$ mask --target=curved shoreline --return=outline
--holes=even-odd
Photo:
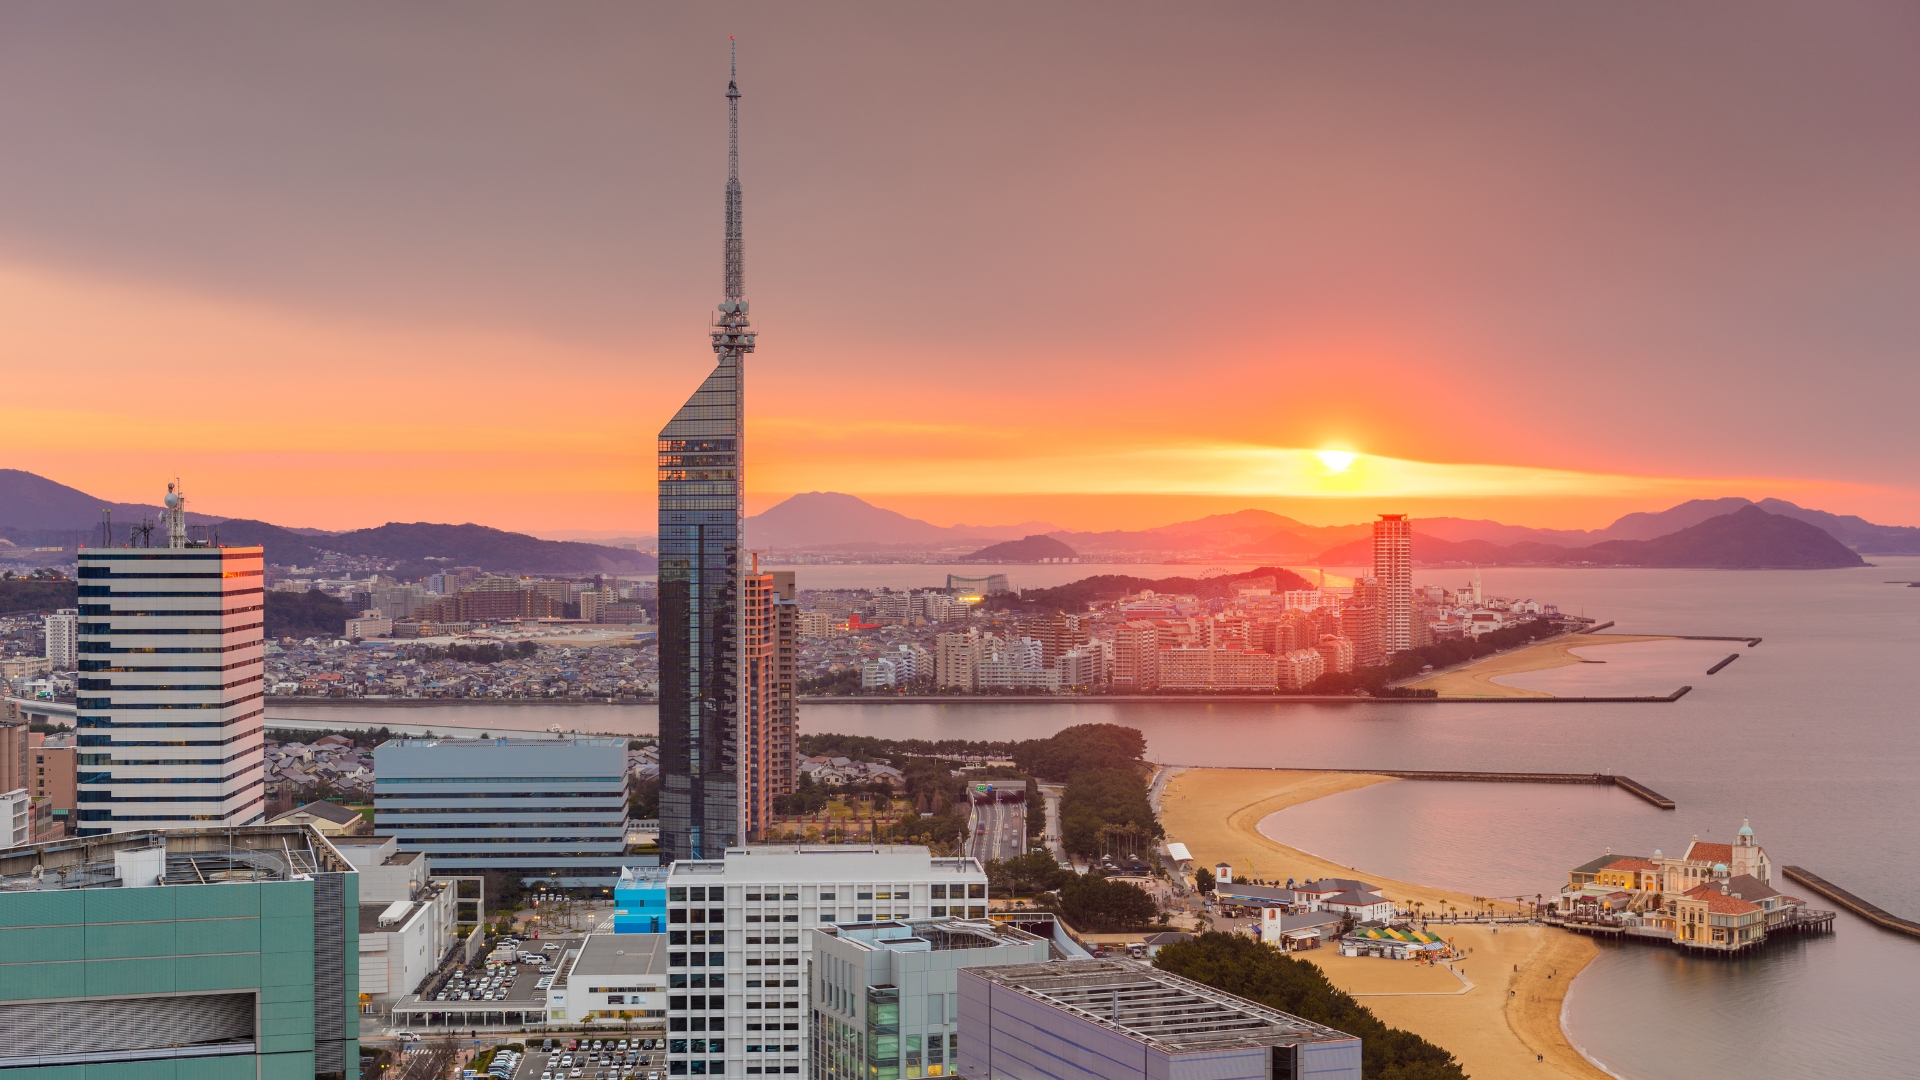
[[[1452,1052],[1477,1080],[1557,1075],[1585,1080],[1614,1080],[1574,1045],[1560,1022],[1568,985],[1599,950],[1590,939],[1546,927],[1514,925],[1435,924],[1463,953],[1457,968],[1472,966],[1482,974],[1466,994],[1392,996],[1369,993],[1362,1001],[1386,1023],[1416,1032]],[[1280,843],[1259,831],[1259,822],[1281,809],[1340,792],[1395,780],[1379,775],[1279,770],[1187,769],[1167,781],[1162,817],[1169,839],[1184,842],[1194,854],[1196,866],[1228,862],[1239,876],[1276,880],[1358,875],[1361,871]],[[1318,965],[1345,991],[1389,975],[1400,966],[1390,961],[1355,961],[1324,949],[1298,955]],[[1469,895],[1364,873],[1387,896],[1404,904],[1419,900],[1428,909],[1477,906]],[[1500,979],[1484,976],[1489,964]]]
[[[1401,684],[1409,688],[1433,689],[1444,697],[1485,699],[1552,698],[1557,695],[1493,681],[1505,676],[1555,668],[1592,661],[1573,655],[1573,649],[1667,639],[1664,635],[1606,635],[1610,640],[1600,640],[1599,635],[1576,633],[1550,639],[1525,648],[1498,653]]]

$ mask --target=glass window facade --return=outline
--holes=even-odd
[[[79,835],[92,836],[162,827],[183,828],[258,822],[264,812],[264,690],[261,547],[81,548],[77,555],[82,597],[75,624],[79,671],[75,723],[89,766],[76,774]],[[151,747],[179,748],[176,755],[157,756]]]

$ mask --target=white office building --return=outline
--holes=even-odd
[[[848,924],[950,917],[986,919],[988,882],[980,864],[972,858],[936,858],[922,846],[788,846],[729,847],[720,859],[675,861],[667,876],[668,940],[668,1075],[801,1075],[809,1062],[808,977],[813,928]]]
[[[78,553],[77,665],[77,816],[80,835],[256,823],[263,817],[263,548],[220,547],[188,539],[183,498],[169,485],[167,547],[81,548]]]
[[[952,1076],[957,1059],[958,1035],[957,973],[961,968],[1042,963],[1049,959],[1049,941],[1011,925],[947,918],[813,929],[811,1039],[814,1080],[871,1080],[875,1077]]]
[[[45,639],[45,653],[53,671],[62,672],[76,670],[78,655],[78,616],[77,609],[59,609],[56,613],[46,616],[44,621]]]
[[[614,888],[624,862],[639,862],[624,856],[628,786],[626,738],[579,736],[567,739],[476,739],[406,738],[390,740],[375,748],[375,830],[397,838],[401,849],[425,853],[436,876],[479,875],[491,870],[519,874],[523,880],[545,880],[566,888]]]
[[[393,837],[346,836],[329,838],[359,874],[358,951],[360,992],[375,1006],[390,1006],[406,999],[457,950],[467,962],[479,953],[482,935],[459,936],[460,926],[477,924],[482,903],[477,887],[471,900],[461,903],[459,880],[430,877],[427,859],[419,852],[400,850]]]
[[[665,934],[592,933],[581,940],[579,947],[565,953],[546,992],[547,1020],[550,1024],[584,1025],[602,1022],[624,1025],[631,1022],[655,1020],[665,1014],[667,985]]]

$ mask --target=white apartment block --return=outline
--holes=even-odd
[[[23,847],[33,842],[32,830],[31,797],[28,789],[23,787],[0,795],[0,828],[3,832],[5,847]]]
[[[986,919],[988,882],[980,864],[972,858],[934,858],[928,848],[915,846],[784,846],[729,847],[720,859],[675,861],[667,876],[668,932],[667,1075],[802,1075],[811,1055],[807,1000],[812,931],[824,926],[949,917]]]
[[[78,655],[78,620],[77,609],[59,609],[56,613],[46,616],[44,621],[45,639],[44,655],[48,658],[52,670],[62,672],[76,670]]]
[[[894,662],[890,659],[868,659],[862,663],[862,679],[861,684],[863,689],[888,688],[896,686],[900,680]]]
[[[263,816],[263,550],[259,547],[216,547],[188,541],[179,497],[170,491],[169,548],[83,548],[78,552],[77,813],[80,835],[254,823]]]

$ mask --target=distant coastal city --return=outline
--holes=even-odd
[[[1008,575],[948,576],[944,587],[910,590],[796,590],[791,617],[776,627],[793,656],[794,691],[803,695],[1186,693],[1392,693],[1388,680],[1587,624],[1535,599],[1486,594],[1477,571],[1459,589],[1412,585],[1408,521],[1384,518],[1373,573],[1330,586],[1326,575],[1279,568],[1150,581],[1107,574],[1052,589],[1013,591]],[[380,572],[332,577],[267,563],[265,687],[273,699],[650,701],[658,694],[658,585],[652,578],[504,576],[458,566],[404,584]],[[15,695],[67,701],[75,691],[75,609],[49,615],[0,617],[1,666]],[[58,588],[63,578],[42,577],[43,587]]]

